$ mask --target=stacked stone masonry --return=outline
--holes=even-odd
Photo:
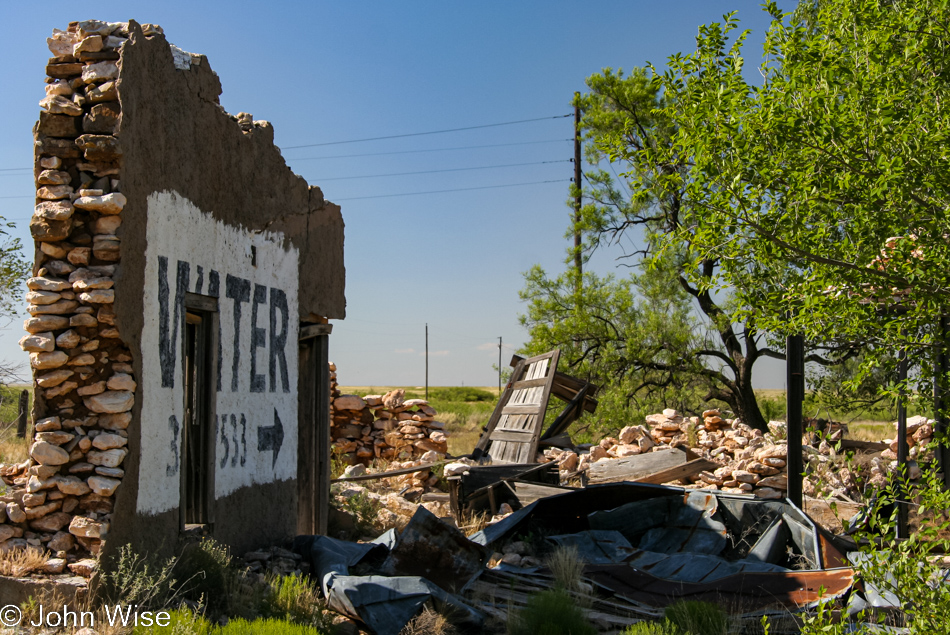
[[[36,202],[30,226],[36,245],[34,272],[28,283],[28,317],[20,346],[30,354],[35,396],[33,438],[26,462],[0,467],[8,491],[0,500],[0,550],[33,545],[54,553],[50,572],[67,566],[76,574],[92,573],[87,557],[98,553],[110,528],[116,490],[120,487],[136,386],[129,351],[115,326],[113,279],[121,266],[118,236],[125,201],[119,180],[122,158],[115,135],[121,116],[116,83],[121,61],[120,49],[128,36],[127,25],[94,21],[71,23],[66,31],[55,31],[47,43],[54,56],[48,61],[45,97],[39,101],[41,112],[34,130]],[[144,25],[145,34],[159,32],[158,26]]]
[[[444,456],[447,452],[447,435],[444,424],[434,419],[438,412],[422,399],[405,399],[405,391],[400,389],[394,390],[382,395],[368,395],[364,397],[341,394],[336,379],[336,365],[330,363],[331,389],[331,438],[333,454],[352,466],[358,463],[366,465],[378,459],[390,461],[411,461],[419,459],[429,451]]]

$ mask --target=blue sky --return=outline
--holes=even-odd
[[[0,95],[0,215],[17,224],[12,233],[30,245],[28,222],[32,209],[32,127],[38,115],[48,51],[44,39],[70,21],[89,18],[160,23],[170,41],[186,50],[207,55],[223,86],[222,105],[229,113],[248,112],[275,125],[275,140],[291,168],[341,206],[346,225],[347,319],[334,325],[330,354],[345,385],[422,385],[425,380],[425,324],[429,327],[429,385],[495,385],[499,335],[505,363],[528,336],[518,322],[522,274],[536,263],[553,273],[563,268],[569,210],[565,203],[572,174],[572,118],[566,118],[574,91],[584,91],[584,78],[606,67],[629,69],[649,61],[661,66],[671,53],[691,51],[699,25],[719,20],[724,13],[738,9],[742,27],[753,29],[746,55],[757,55],[768,21],[756,2],[740,0],[573,2],[281,2],[258,3],[180,2],[87,2],[79,12],[74,2],[5,2],[0,9],[5,25],[5,83]],[[0,329],[0,359],[26,365],[28,360],[15,343],[22,335],[20,318]],[[540,118],[544,120],[458,132],[352,143],[339,142]],[[760,381],[764,387],[782,387],[781,366],[772,366]],[[614,268],[613,254],[600,254],[590,265],[602,274]]]

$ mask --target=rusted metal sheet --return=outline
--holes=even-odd
[[[611,565],[590,565],[585,568],[585,575],[597,584],[626,599],[654,607],[663,607],[678,600],[698,600],[717,603],[732,614],[740,614],[776,608],[795,610],[823,598],[839,597],[849,590],[854,582],[854,571],[849,568],[809,571],[793,571],[773,573],[746,572],[720,578],[712,582],[696,583],[666,580],[636,569],[627,564]]]
[[[459,530],[444,523],[421,505],[396,541],[381,569],[386,575],[420,576],[430,580],[446,591],[455,592],[461,589],[482,570],[490,554],[486,548],[469,540]]]

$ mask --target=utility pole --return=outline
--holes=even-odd
[[[575,125],[574,146],[574,176],[575,190],[574,213],[574,260],[579,282],[579,285],[582,277],[582,268],[580,222],[581,204],[582,200],[581,193],[581,150],[580,127],[580,107],[579,103],[580,93],[575,91],[575,113],[574,121]]]
[[[428,369],[429,364],[428,355],[428,326],[426,322],[425,327],[425,399],[428,400]]]
[[[503,337],[499,336],[499,341],[498,348],[499,352],[498,359],[498,393],[500,397],[501,381],[501,377],[502,365],[501,367],[502,359],[502,338]]]

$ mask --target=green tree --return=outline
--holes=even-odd
[[[872,368],[876,358],[905,344],[916,348],[911,357],[926,361],[933,350],[934,321],[945,309],[950,280],[950,155],[947,150],[950,91],[950,5],[940,0],[820,0],[805,2],[792,14],[782,14],[773,1],[766,4],[773,20],[765,41],[761,86],[750,85],[743,76],[745,32],[739,33],[735,15],[701,28],[695,53],[670,57],[669,70],[655,75],[653,84],[666,98],[655,114],[676,123],[671,143],[636,147],[622,143],[623,132],[613,133],[621,158],[632,163],[628,176],[638,188],[659,188],[660,197],[683,193],[679,230],[663,234],[655,257],[678,251],[684,239],[691,242],[690,260],[684,270],[691,282],[706,288],[727,284],[736,291],[737,320],[751,314],[759,327],[778,333],[799,332],[817,341],[829,334],[870,343],[864,368]],[[649,168],[675,162],[684,168],[650,179]],[[712,279],[705,274],[710,253],[720,264]]]
[[[590,92],[579,98],[588,162],[595,167],[584,174],[589,185],[583,192],[589,203],[582,208],[578,229],[584,234],[583,256],[588,259],[595,250],[632,243],[637,246],[623,251],[622,259],[640,272],[624,280],[586,275],[581,283],[574,268],[553,280],[537,267],[528,273],[522,297],[529,305],[522,322],[531,330],[530,353],[559,346],[569,367],[621,388],[628,399],[665,400],[665,404],[694,410],[712,399],[723,401],[747,424],[763,430],[767,427],[753,391],[753,367],[762,357],[785,358],[781,346],[770,346],[765,333],[756,327],[756,314],[750,307],[734,307],[730,290],[714,291],[713,286],[723,255],[694,249],[691,228],[683,223],[688,191],[681,185],[690,168],[689,157],[673,147],[678,131],[660,84],[651,80],[646,69],[635,68],[629,76],[608,69],[587,79]],[[830,364],[816,349],[808,359]],[[832,346],[832,352],[850,351],[851,347]],[[617,177],[618,171],[626,171],[626,179]],[[650,163],[645,157],[661,159]]]

